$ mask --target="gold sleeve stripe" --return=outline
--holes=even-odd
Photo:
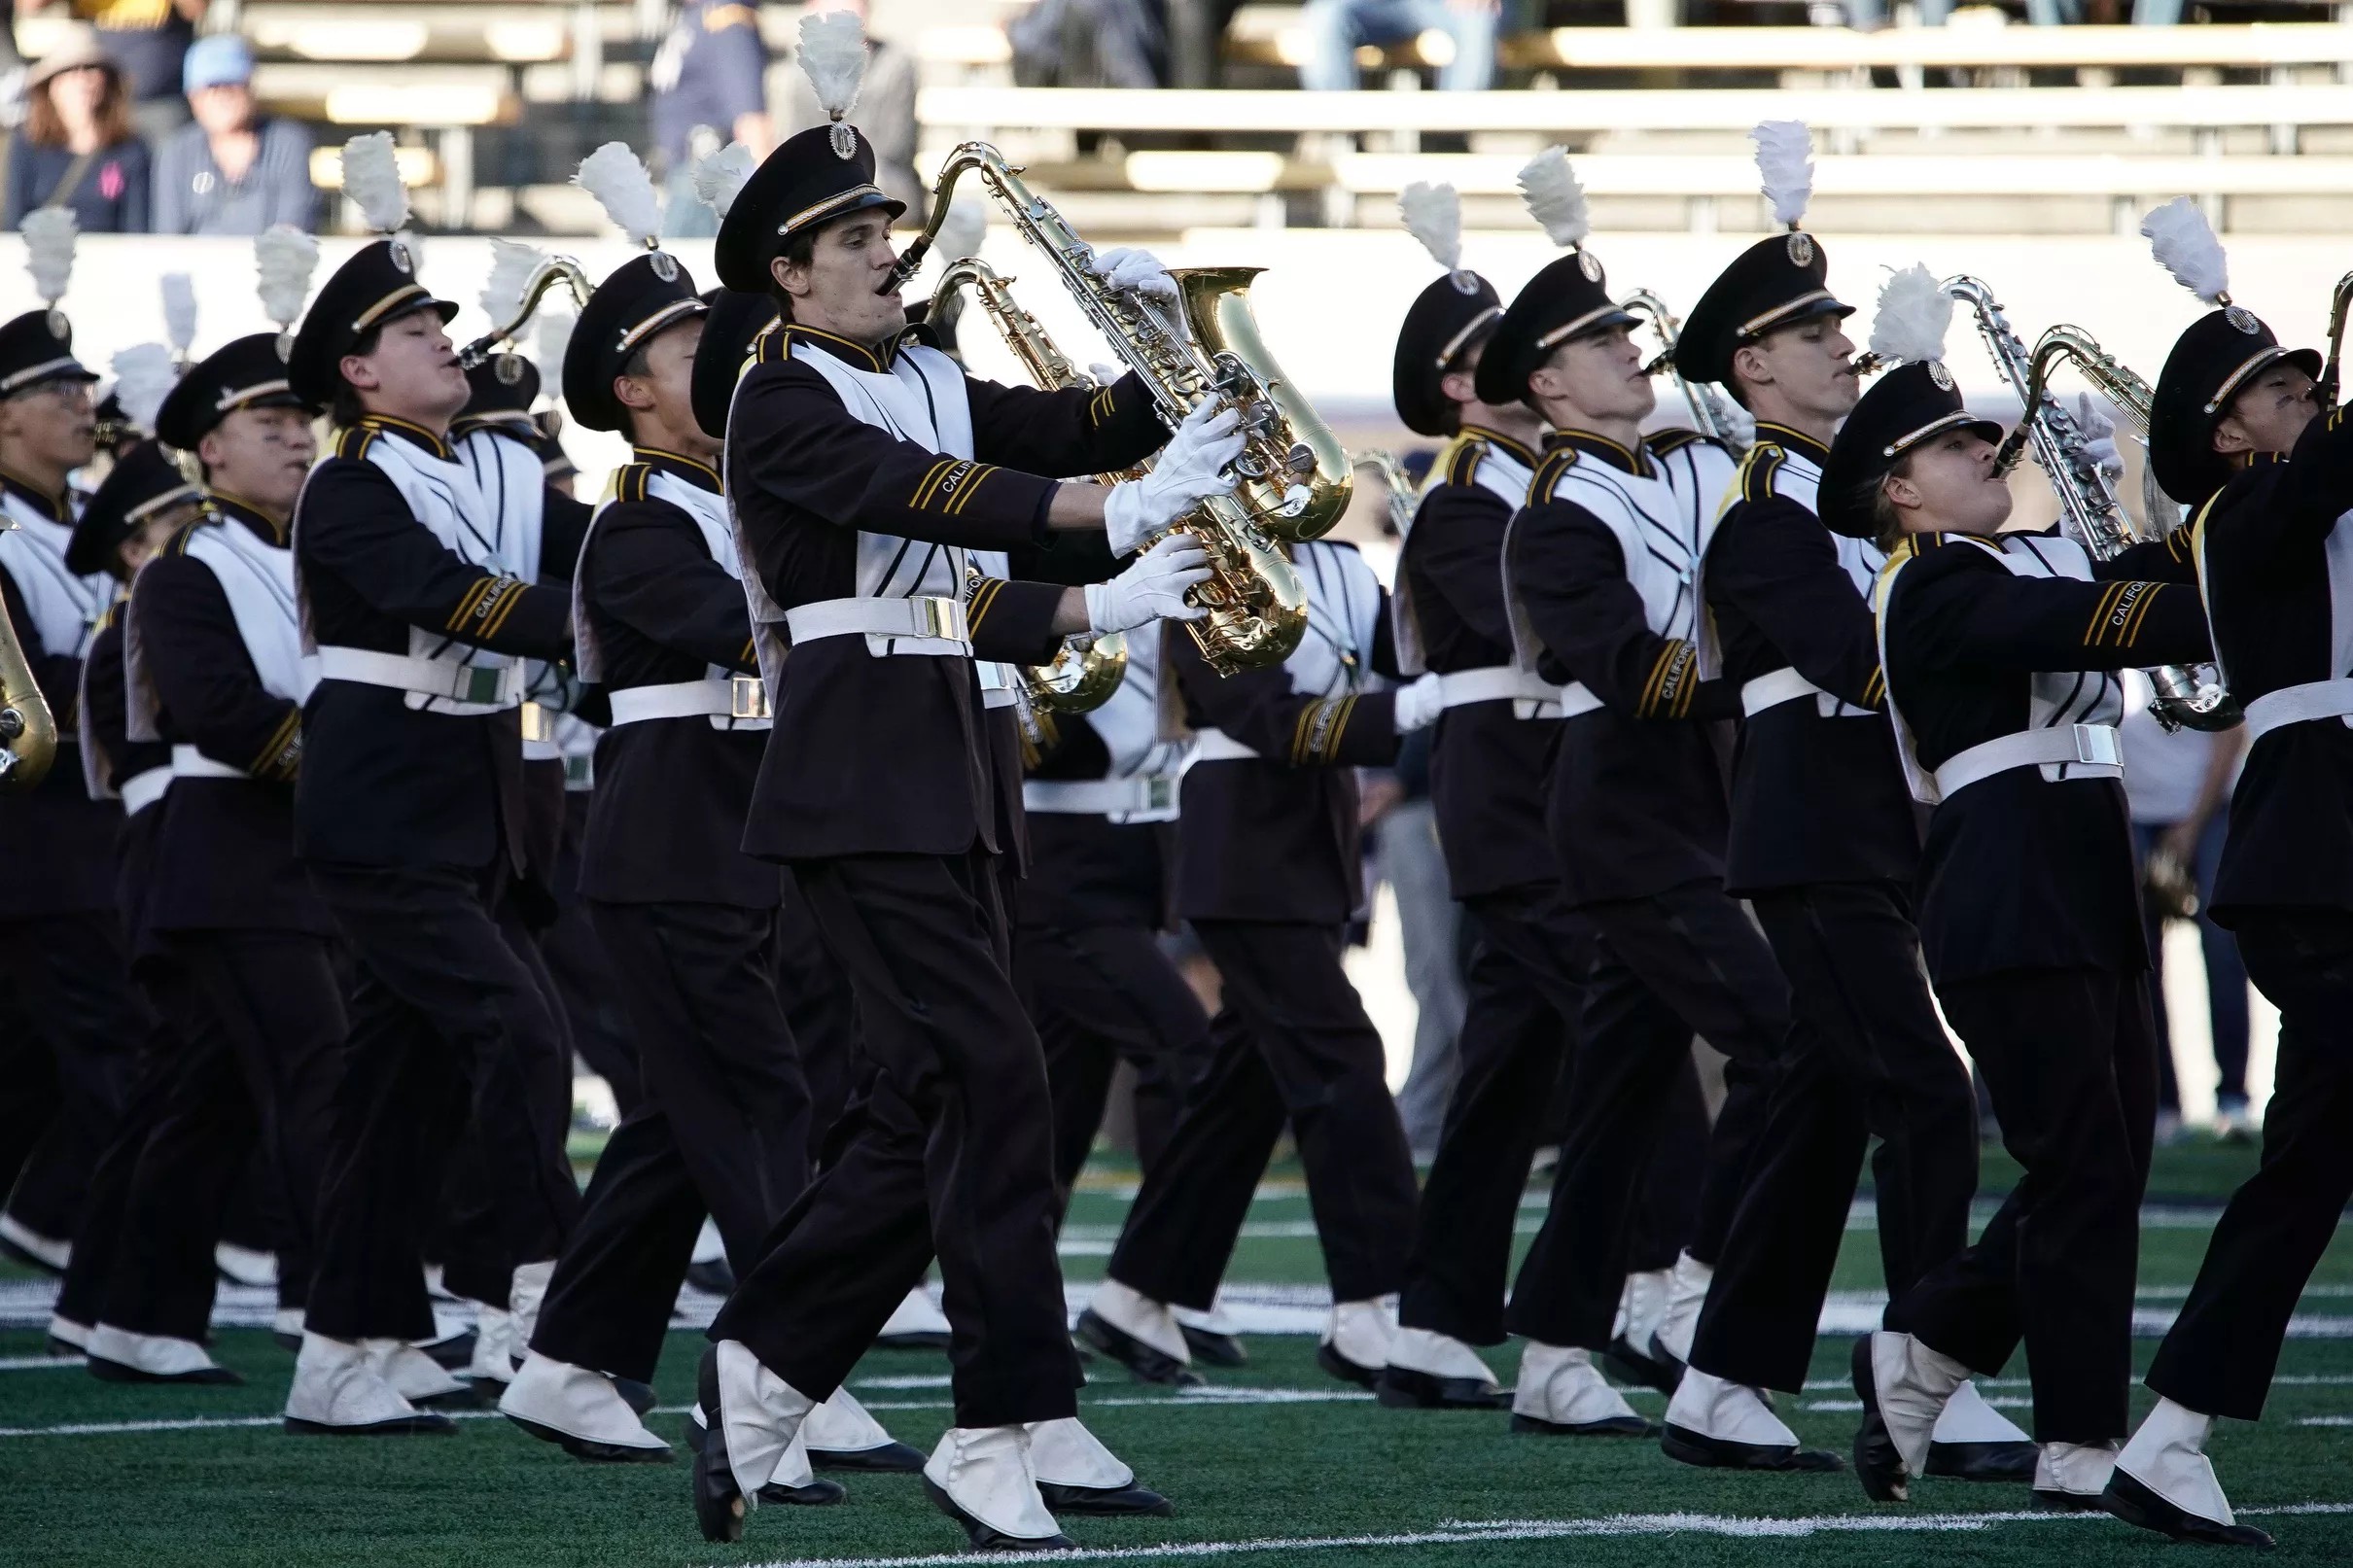
[[[1884,699],[1885,693],[1884,672],[1882,668],[1875,668],[1867,681],[1864,690],[1865,706],[1876,707]]]
[[[1004,579],[983,578],[975,586],[966,608],[967,633],[976,632],[1004,586]]]
[[[756,667],[757,659],[755,642],[754,638],[748,638],[744,646],[740,662]]]
[[[1669,640],[1663,645],[1637,703],[1637,714],[1649,717],[1654,712],[1671,678],[1670,673],[1675,664],[1684,654],[1688,645],[1679,640]]]
[[[2165,536],[2165,542],[2169,552],[2176,561],[2188,561],[2192,559],[2194,547],[2194,523],[2185,521]]]
[[[939,480],[957,466],[959,460],[951,458],[942,458],[930,468],[922,477],[915,488],[910,504],[916,510],[925,507],[933,489]]]
[[[2120,645],[2128,647],[2136,645],[2138,636],[2151,608],[2166,584],[2155,583],[2147,585],[2148,591],[2139,598],[2120,642]]]
[[[956,494],[945,509],[951,516],[960,514],[971,497],[988,477],[999,471],[997,468],[987,465],[972,465],[968,474],[958,488]]]
[[[2085,646],[2099,646],[2112,625],[2112,615],[2119,596],[2128,584],[2120,581],[2106,584],[2097,600],[2084,637]]]
[[[1112,390],[1108,385],[1097,391],[1088,403],[1088,417],[1091,426],[1098,428],[1114,415],[1115,410]]]
[[[492,598],[486,600],[481,611],[483,622],[481,634],[484,638],[495,637],[515,609],[524,599],[526,585],[518,579],[505,578]]]
[[[1319,702],[1304,705],[1295,719],[1294,731],[1288,754],[1292,765],[1299,765],[1305,761],[1305,740],[1319,709],[1326,705]]]
[[[1332,762],[1358,698],[1352,696],[1310,703],[1302,710],[1291,751],[1292,765]]]
[[[475,612],[476,606],[486,593],[493,589],[500,578],[486,575],[475,580],[461,599],[446,623],[446,629],[455,631]]]
[[[258,775],[291,775],[300,755],[299,710],[291,709],[246,771]]]

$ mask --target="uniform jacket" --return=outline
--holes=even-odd
[[[1548,811],[1550,836],[1571,905],[1642,897],[1694,881],[1721,879],[1727,816],[1723,779],[1707,721],[1736,716],[1738,694],[1723,681],[1702,679],[1697,569],[1734,466],[1729,453],[1686,430],[1649,436],[1635,452],[1578,431],[1555,436],[1505,549],[1510,591],[1540,652],[1536,668],[1546,679],[1574,682],[1590,694],[1581,713],[1572,700],[1556,753]]]
[[[1392,691],[1364,689],[1369,676],[1396,674],[1393,638],[1386,599],[1353,546],[1317,542],[1292,546],[1292,558],[1311,595],[1309,630],[1286,665],[1218,677],[1186,635],[1166,639],[1186,720],[1196,730],[1215,729],[1258,753],[1250,758],[1195,761],[1183,777],[1178,836],[1177,913],[1188,920],[1344,923],[1361,903],[1359,794],[1354,768],[1392,762],[1397,747]]]
[[[84,699],[80,714],[81,745],[89,747],[95,754],[81,758],[106,792],[116,792],[123,783],[151,769],[168,768],[169,748],[157,743],[128,741],[124,695],[123,607],[120,602],[108,615],[91,643],[84,669]],[[141,927],[161,809],[159,801],[135,814],[117,806],[116,820],[120,823],[113,854],[114,874],[112,907],[119,911],[125,936],[135,940]],[[73,770],[78,784],[84,782],[74,751],[64,751],[53,766]]]
[[[522,865],[522,769],[518,714],[459,714],[411,709],[399,689],[330,679],[318,682],[303,714],[304,759],[297,784],[296,849],[306,859],[356,865],[490,867],[503,853],[518,872]],[[335,452],[313,470],[299,501],[293,533],[304,611],[314,643],[406,654],[411,626],[470,646],[554,661],[569,653],[570,594],[472,565],[421,525],[395,484],[365,456],[371,441],[405,441],[445,459],[449,449],[437,436],[402,421],[372,416],[339,435]],[[562,513],[567,498],[548,496],[549,515]]]
[[[1799,433],[1767,423],[1743,462],[1705,556],[1703,581],[1723,679],[1734,688],[1790,668],[1818,690],[1743,714],[1732,769],[1725,883],[1733,894],[1823,882],[1912,879],[1918,858],[1916,819],[1885,715],[1875,623],[1868,595],[1883,556],[1867,541],[1839,538],[1823,527],[1812,507],[1827,449]]]
[[[164,798],[143,927],[150,932],[235,928],[332,934],[331,921],[294,852],[294,795],[303,754],[301,713],[295,701],[266,690],[214,568],[188,552],[192,541],[205,529],[243,529],[269,545],[286,548],[287,529],[229,497],[209,497],[206,516],[181,531],[138,577],[129,609],[140,645],[140,667],[156,700],[155,728],[164,746],[193,746],[205,756],[245,771],[249,778],[178,777]]]
[[[2095,580],[2018,576],[1998,559],[2004,547],[2056,556],[2073,548],[2052,535],[2008,535],[2002,547],[1963,535],[1914,535],[1890,558],[1879,604],[1887,692],[1924,770],[2035,721],[2038,678],[2049,672],[2084,672],[2064,684],[2068,713],[2085,721],[2114,723],[2121,711],[2121,684],[2106,671],[2204,658],[2208,645],[2204,615],[2189,580],[2188,531],[2181,531],[2094,566]],[[2026,767],[1992,775],[1947,797],[1930,818],[1918,878],[1919,923],[1928,973],[1940,983],[2014,968],[2096,967],[2126,972],[2145,969],[2147,958],[2125,801],[2115,778],[2067,777],[2065,767]]]
[[[1059,475],[1088,474],[1130,466],[1163,444],[1167,435],[1141,385],[1131,376],[1101,392],[1044,392],[966,378],[973,458],[952,458],[855,417],[823,372],[796,355],[825,354],[863,374],[889,374],[891,360],[806,328],[779,328],[762,336],[732,402],[726,482],[747,572],[779,610],[859,594],[861,536],[903,540],[893,580],[921,581],[953,548],[1013,550],[1046,540],[1045,513]],[[972,660],[957,656],[871,653],[862,635],[821,638],[791,648],[773,683],[774,720],[744,840],[745,852],[771,861],[872,854],[954,854],[1009,844],[1017,800],[1009,800],[988,740]],[[1053,638],[1016,648],[1001,629],[1035,626],[1024,590],[994,577],[970,590],[966,610],[977,656],[1034,664],[1052,657]]]
[[[1398,614],[1410,619],[1422,669],[1445,674],[1511,665],[1513,646],[1503,582],[1503,546],[1509,524],[1540,461],[1537,453],[1499,434],[1470,427],[1440,452],[1400,552]],[[1512,699],[1451,706],[1437,719],[1430,753],[1430,797],[1453,893],[1457,898],[1558,880],[1545,823],[1550,759],[1562,726],[1558,717],[1520,717]]]

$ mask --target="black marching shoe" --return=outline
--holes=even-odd
[[[1757,1445],[1713,1438],[1668,1422],[1661,1433],[1661,1448],[1670,1458],[1695,1467],[1787,1473],[1803,1472],[1823,1473],[1844,1470],[1846,1462],[1833,1451],[1786,1445]]]
[[[1075,1544],[1066,1535],[1060,1533],[1044,1538],[1025,1538],[1008,1536],[984,1523],[957,1505],[947,1492],[927,1475],[923,1482],[927,1495],[937,1508],[964,1527],[972,1550],[985,1551],[1033,1552],[1075,1550]]]
[[[699,1442],[692,1442],[691,1500],[698,1526],[706,1542],[733,1542],[742,1540],[746,1506],[729,1464],[724,1436],[716,1343],[705,1345],[698,1370],[698,1402],[709,1417]],[[690,1435],[695,1424],[688,1420]]]
[[[2038,1487],[2030,1493],[2030,1508],[2035,1512],[2063,1514],[2110,1511],[2104,1494],[2086,1494]]]
[[[2130,1524],[2167,1536],[2176,1542],[2268,1551],[2276,1547],[2270,1534],[2252,1526],[2234,1523],[2227,1525],[2181,1509],[2122,1470],[2115,1471],[2098,1502],[2108,1513]]]
[[[1853,1442],[1853,1467],[1869,1498],[1876,1502],[1909,1502],[1909,1476],[1879,1409],[1870,1335],[1866,1334],[1856,1342],[1850,1358],[1851,1383],[1863,1406],[1863,1419]],[[2032,1481],[2033,1456],[2031,1444],[2025,1480]]]
[[[616,1392],[634,1414],[642,1418],[654,1409],[657,1401],[654,1391],[650,1383],[636,1379],[614,1376],[609,1378]]]
[[[1653,1356],[1638,1349],[1622,1335],[1612,1340],[1602,1354],[1603,1365],[1620,1382],[1648,1387],[1672,1397],[1678,1377]]]
[[[193,1385],[242,1386],[246,1380],[240,1374],[227,1367],[213,1365],[174,1374],[156,1373],[122,1363],[95,1357],[87,1357],[86,1370],[95,1378],[116,1383]]]
[[[821,1478],[799,1486],[772,1481],[758,1488],[757,1498],[761,1504],[772,1506],[831,1506],[846,1502],[847,1491],[840,1483]]]
[[[1179,1324],[1180,1329],[1193,1359],[1205,1365],[1228,1370],[1246,1367],[1248,1363],[1248,1355],[1239,1337],[1187,1324]]]
[[[1319,1368],[1336,1378],[1368,1390],[1375,1389],[1384,1369],[1361,1366],[1343,1356],[1334,1344],[1327,1342],[1318,1346],[1317,1361]]]
[[[1972,1481],[2017,1483],[2031,1483],[2040,1458],[2037,1445],[2031,1442],[1931,1443],[1924,1472],[1927,1476]]]
[[[1092,1487],[1040,1481],[1037,1488],[1048,1509],[1055,1513],[1106,1516],[1170,1516],[1175,1512],[1168,1498],[1149,1488],[1133,1482],[1124,1487]]]
[[[1379,1373],[1375,1390],[1378,1402],[1385,1407],[1403,1409],[1493,1410],[1509,1408],[1510,1396],[1491,1382],[1469,1377],[1450,1377],[1389,1364]]]
[[[469,1329],[459,1334],[422,1342],[415,1346],[444,1370],[462,1376],[471,1368],[477,1340],[476,1330]],[[299,1352],[300,1335],[295,1334],[274,1336],[282,1346]]]
[[[1573,1423],[1556,1422],[1515,1411],[1508,1426],[1513,1433],[1563,1437],[1604,1437],[1648,1438],[1660,1435],[1660,1427],[1638,1415],[1614,1416],[1589,1422]]]
[[[910,1474],[923,1472],[927,1456],[920,1450],[904,1443],[895,1441],[872,1447],[854,1450],[808,1450],[813,1469],[848,1472]]]
[[[1176,1387],[1200,1386],[1204,1380],[1186,1365],[1113,1325],[1090,1308],[1083,1310],[1072,1334],[1078,1341],[1126,1367],[1140,1380]]]
[[[685,1275],[685,1282],[698,1291],[722,1298],[731,1294],[736,1283],[731,1268],[724,1256],[689,1265]]]

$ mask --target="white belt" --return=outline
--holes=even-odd
[[[118,791],[126,815],[135,815],[153,805],[162,797],[173,779],[173,770],[166,765],[148,769],[134,775],[120,785]]]
[[[1825,700],[1816,707],[1825,716],[1874,716],[1874,711],[1856,707],[1824,691],[1802,676],[1794,667],[1784,666],[1741,684],[1740,694],[1743,715],[1752,717],[1769,709],[1809,696]]]
[[[2243,713],[2249,747],[2272,730],[2287,725],[2353,714],[2353,679],[2337,679],[2294,685],[2273,690],[2248,703]]]
[[[1598,710],[1604,705],[1582,681],[1571,681],[1558,688],[1556,693],[1546,700],[1545,706],[1537,710],[1535,716],[1552,717],[1571,717]]]
[[[2115,725],[2076,724],[2020,731],[1962,750],[1936,770],[1933,777],[1941,797],[1949,799],[1963,787],[1996,774],[2019,768],[2049,764],[2078,764],[2096,770],[2080,777],[2123,777],[2122,754]]]
[[[1220,730],[1211,728],[1196,731],[1192,756],[1195,763],[1224,760],[1254,759],[1260,754],[1246,745],[1227,736]]]
[[[1020,701],[1020,694],[1009,686],[983,686],[982,692],[984,710],[995,710],[1016,706]]]
[[[525,683],[521,661],[509,659],[505,665],[456,665],[424,658],[344,646],[323,645],[318,650],[320,678],[369,684],[485,707],[513,707],[522,702]]]
[[[169,771],[173,778],[212,778],[244,779],[251,777],[247,771],[219,762],[204,755],[194,745],[177,744],[172,747]]]
[[[740,675],[730,677],[617,689],[609,694],[614,726],[666,718],[707,716],[766,723],[771,717],[764,684],[758,677]]]
[[[1483,702],[1516,699],[1543,703],[1558,702],[1561,689],[1543,680],[1533,672],[1506,665],[1439,674],[1437,682],[1442,710]]]
[[[829,637],[856,635],[893,639],[891,652],[970,656],[971,647],[964,605],[959,599],[939,597],[885,598],[860,597],[821,601],[792,608],[785,612],[791,641],[797,644]]]
[[[1126,778],[1074,781],[1028,780],[1023,786],[1024,807],[1029,812],[1045,814],[1124,815],[1173,812],[1177,800],[1177,779],[1171,775],[1148,775]]]

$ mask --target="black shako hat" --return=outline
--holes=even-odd
[[[876,154],[865,136],[842,121],[798,132],[772,152],[738,192],[720,226],[714,251],[720,281],[729,289],[751,293],[765,292],[770,286],[769,264],[791,235],[855,212],[883,207],[894,221],[907,210],[904,203],[888,196],[876,183]]]
[[[2284,360],[2317,378],[2323,366],[2316,350],[2282,348],[2268,326],[2244,307],[2233,304],[2213,310],[2184,331],[2170,351],[2153,393],[2149,439],[2149,460],[2159,483],[2173,500],[2195,506],[2227,483],[2234,470],[2230,460],[2212,450],[2212,434],[2242,388],[2270,366]]]
[[[1475,380],[1479,400],[1492,404],[1509,404],[1526,399],[1528,378],[1560,344],[1576,337],[1639,321],[1607,295],[1601,262],[1581,248],[1554,261],[1532,277],[1509,304],[1488,340]]]
[[[197,500],[200,493],[155,439],[140,441],[120,458],[88,503],[69,539],[64,560],[68,571],[82,575],[119,569],[114,552],[155,513],[169,506]]]
[[[1743,251],[1707,288],[1685,320],[1676,345],[1675,367],[1687,380],[1729,384],[1735,351],[1775,331],[1821,316],[1847,316],[1855,308],[1837,299],[1826,287],[1827,260],[1822,246],[1809,234],[1801,230],[1772,235]]]
[[[691,395],[695,420],[708,436],[724,440],[732,399],[754,340],[779,317],[778,303],[771,296],[720,288],[704,295],[709,310],[693,371]]]
[[[287,363],[279,356],[278,333],[264,331],[235,338],[188,371],[168,395],[156,417],[157,436],[166,445],[182,451],[193,451],[205,434],[216,428],[229,412],[242,407],[298,407],[315,412],[317,405],[306,401],[292,391]]]
[[[53,381],[69,380],[94,383],[101,378],[73,357],[71,325],[60,311],[41,309],[25,312],[0,325],[0,398],[9,397]]]
[[[1905,453],[1931,436],[1956,427],[1966,427],[1989,442],[1999,442],[2003,427],[1968,412],[1953,377],[1941,360],[1908,363],[1882,374],[1862,397],[1834,438],[1819,486],[1818,516],[1833,532],[1858,539],[1875,539],[1879,530],[1871,505],[1854,505],[1861,488],[1885,475]]]
[[[413,310],[435,308],[446,324],[460,309],[455,303],[437,298],[416,279],[414,259],[405,244],[397,239],[379,239],[362,248],[336,269],[317,295],[298,331],[287,366],[292,390],[309,405],[328,407],[342,383],[339,363],[367,333]]]
[[[1401,420],[1414,432],[1428,436],[1451,436],[1457,421],[1438,383],[1462,355],[1483,340],[1504,314],[1498,293],[1487,279],[1469,269],[1457,269],[1440,276],[1419,294],[1405,315],[1395,348],[1392,371],[1392,401]]]
[[[706,314],[707,307],[686,268],[667,256],[660,266],[650,253],[634,258],[605,278],[581,309],[561,367],[563,398],[574,419],[584,428],[602,431],[622,430],[626,411],[615,396],[612,384],[635,352],[673,325]]]

